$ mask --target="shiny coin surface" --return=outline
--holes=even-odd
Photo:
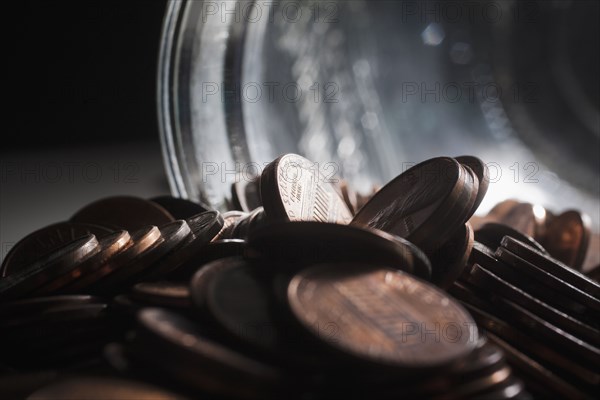
[[[274,223],[254,231],[249,235],[246,256],[253,259],[263,257],[267,259],[285,261],[287,263],[277,263],[280,269],[292,270],[310,263],[314,263],[330,261],[343,261],[376,262],[406,271],[426,279],[431,277],[431,265],[427,256],[416,246],[404,239],[377,230],[350,225],[328,224],[316,222],[289,222],[287,223]]]
[[[283,348],[283,339],[277,329],[277,324],[271,312],[272,305],[269,298],[269,288],[267,283],[247,262],[240,258],[231,258],[211,264],[201,271],[192,279],[192,285],[196,298],[196,303],[206,308],[207,312],[230,334],[242,342],[259,349],[269,352],[271,356],[276,355]]]
[[[73,269],[81,262],[96,253],[99,249],[96,237],[89,234],[54,251],[48,255],[24,268],[0,280],[0,298],[7,299],[23,297],[49,281],[69,272]]]
[[[518,203],[510,209],[510,211],[501,218],[501,223],[509,226],[527,236],[534,237],[538,229],[537,228],[538,224],[544,224],[544,221],[538,221],[536,214],[534,211],[534,205],[529,203]]]
[[[581,270],[587,252],[591,234],[591,221],[588,215],[571,210],[563,213],[551,221],[548,225],[543,244],[551,255],[574,269]]]
[[[260,196],[260,182],[258,177],[251,180],[241,180],[232,184],[232,202],[236,210],[250,213],[257,208],[262,206],[262,202]]]
[[[6,256],[2,264],[0,271],[0,276],[6,276],[34,262],[38,259],[67,244],[86,235],[92,234],[99,238],[112,232],[112,230],[101,226],[89,224],[72,222],[60,222],[38,230],[28,235],[13,246]]]
[[[71,217],[70,221],[77,222],[95,224],[114,229],[123,229],[131,231],[143,228],[148,225],[155,225],[160,226],[168,223],[174,221],[174,217],[165,209],[157,203],[140,198],[127,196],[116,196],[102,199],[94,202],[81,209]]]
[[[477,327],[467,312],[451,298],[431,285],[400,271],[349,263],[316,265],[297,274],[290,282],[287,293],[289,306],[293,314],[306,330],[319,339],[319,327],[329,323],[337,326],[336,336],[325,343],[345,354],[366,362],[403,368],[423,368],[439,366],[450,363],[468,354],[476,346],[478,338]],[[439,329],[439,335],[429,338],[423,333],[427,329]]]
[[[527,244],[510,237],[504,237],[501,242],[501,246],[534,265],[557,277],[587,293],[595,297],[600,299],[600,285],[585,275],[566,265],[550,256],[543,253]]]
[[[590,397],[576,387],[562,379],[554,373],[546,368],[542,365],[497,336],[488,332],[487,335],[488,339],[503,350],[511,366],[518,372],[520,376],[527,378],[527,387],[533,394],[537,394],[539,398],[551,398],[558,394],[561,398],[572,399],[588,399]],[[535,386],[532,387],[530,379],[535,380]]]
[[[261,196],[264,208],[268,217],[273,220],[296,221],[314,221],[347,224],[352,220],[352,214],[331,182],[318,170],[318,165],[296,154],[287,154],[273,161],[262,173],[260,182],[261,188]]]
[[[88,290],[89,287],[108,275],[121,268],[126,268],[145,253],[163,240],[159,229],[155,226],[148,226],[134,232],[130,235],[131,241],[131,245],[121,252],[111,258],[100,267],[81,276],[73,282],[66,285],[62,290],[71,293],[79,292],[83,290]]]
[[[168,211],[171,216],[176,219],[187,219],[196,215],[209,211],[211,208],[203,204],[180,198],[169,196],[157,196],[149,200],[159,205],[167,211]]]
[[[160,227],[161,241],[143,252],[137,255],[135,261],[127,264],[124,268],[118,268],[105,277],[95,285],[96,290],[113,293],[119,289],[132,284],[139,279],[159,279],[171,269],[169,263],[163,263],[161,259],[167,259],[173,252],[178,250],[187,237],[191,234],[191,230],[184,220],[178,220]]]
[[[195,325],[190,321],[176,314],[167,311],[156,309],[144,309],[139,313],[138,318],[141,340],[145,337],[151,338],[154,344],[152,352],[160,351],[161,357],[149,355],[148,362],[155,360],[155,366],[180,382],[184,382],[191,387],[197,388],[231,398],[233,396],[244,398],[262,398],[256,391],[269,389],[280,382],[281,376],[278,370],[247,357],[210,339]],[[166,362],[165,357],[172,361]]]

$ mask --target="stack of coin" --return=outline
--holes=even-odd
[[[203,205],[167,196],[153,198],[113,197],[100,200],[77,211],[71,219],[34,232],[15,245],[2,264],[0,284],[0,390],[6,398],[180,398],[342,398],[527,399],[531,393],[586,397],[597,383],[598,285],[549,256],[543,246],[528,236],[499,223],[475,231],[468,222],[485,195],[489,181],[484,162],[474,157],[434,158],[413,167],[370,196],[360,197],[347,186],[328,181],[311,161],[292,153],[274,160],[259,177],[232,186],[232,209],[222,214]],[[497,277],[487,263],[501,266],[510,273]],[[522,345],[521,338],[529,338],[534,345]]]
[[[510,363],[532,392],[541,397],[586,398],[597,392],[600,381],[600,285],[581,273],[549,255],[537,242],[530,238],[526,241],[510,235],[500,236],[510,232],[510,228],[495,223],[482,226],[483,234],[476,233],[469,268],[449,291],[463,302],[487,334],[488,338],[507,353]]]

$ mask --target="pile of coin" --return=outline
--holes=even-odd
[[[486,193],[489,181],[485,163],[474,157],[437,157],[414,166],[376,192],[360,199],[347,185],[328,181],[313,162],[289,153],[273,161],[258,178],[232,185],[232,209],[222,214],[201,204],[167,196],[150,199],[117,196],[100,200],[77,211],[71,219],[36,231],[14,245],[1,266],[0,288],[0,390],[5,398],[137,398],[343,398],[522,399],[549,395],[589,398],[598,384],[598,284],[551,257],[533,238],[501,223],[475,231],[469,221]]]

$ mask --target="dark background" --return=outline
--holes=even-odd
[[[7,114],[9,124],[3,135],[3,150],[60,147],[72,145],[105,143],[119,141],[158,141],[155,95],[156,87],[156,73],[161,26],[167,0],[91,1],[20,0],[12,3],[4,12],[5,41],[8,52],[4,59],[8,66],[6,99],[10,105]]]

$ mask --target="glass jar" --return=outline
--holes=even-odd
[[[317,162],[326,176],[346,179],[358,192],[367,192],[425,158],[444,155],[476,154],[488,164],[492,184],[480,212],[509,197],[540,204],[558,212],[565,208],[578,208],[590,213],[597,228],[599,219],[600,115],[597,2],[480,1],[312,1],[308,0],[248,1],[226,1],[174,0],[168,4],[161,45],[158,84],[158,103],[163,153],[173,193],[222,208],[226,206],[232,182],[260,173],[266,164],[283,153],[295,152]]]

